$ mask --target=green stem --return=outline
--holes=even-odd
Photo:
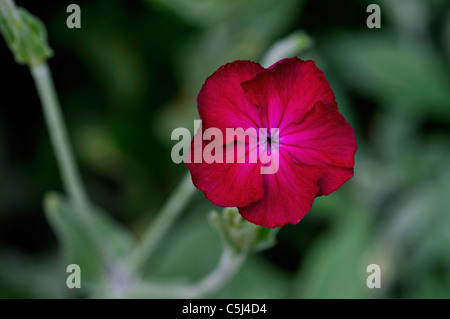
[[[89,203],[84,186],[80,177],[71,147],[60,109],[58,100],[50,71],[46,63],[31,68],[31,70],[43,108],[45,118],[48,128],[52,144],[57,160],[64,187],[72,201],[84,211],[89,207]]]
[[[186,297],[189,298],[200,298],[210,294],[220,289],[225,283],[231,279],[240,267],[245,259],[247,255],[244,253],[236,254],[226,247],[224,247],[220,260],[216,268],[210,274],[206,276],[194,286],[192,286]]]
[[[209,295],[217,291],[233,277],[247,257],[245,253],[236,254],[226,247],[224,247],[220,260],[215,269],[196,283],[192,284],[179,283],[167,284],[160,284],[147,282],[138,284],[134,287],[128,295],[129,298],[190,298],[201,298]]]
[[[91,209],[91,205],[78,170],[66,128],[61,111],[60,106],[49,67],[45,62],[41,64],[30,68],[32,74],[36,85],[43,109],[44,115],[59,168],[65,190],[68,194],[70,201],[73,205],[75,212],[79,215],[82,222],[88,235],[97,247],[106,265],[109,266],[113,264],[114,260],[111,253],[96,229],[89,213]]]
[[[192,184],[190,174],[186,174],[180,183],[158,213],[156,218],[146,231],[141,242],[132,253],[130,261],[131,270],[140,271],[155,250],[155,249],[176,219],[180,214],[187,203],[195,192],[195,188]]]

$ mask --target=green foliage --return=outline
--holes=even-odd
[[[420,43],[413,43],[409,45],[402,45],[391,35],[386,34],[380,35],[371,35],[366,33],[356,33],[351,36],[343,35],[335,38],[329,42],[327,51],[340,68],[340,72],[351,86],[378,99],[387,107],[400,107],[409,113],[431,114],[437,117],[450,117],[450,82],[444,61],[440,57],[433,49]]]
[[[17,63],[31,65],[38,65],[47,59],[52,55],[52,51],[48,45],[46,31],[41,21],[36,18],[23,8],[16,8],[12,1],[8,0],[2,0],[0,3],[0,29],[10,49],[13,53]]]
[[[175,63],[177,76],[181,89],[182,95],[164,108],[154,120],[154,128],[163,143],[168,143],[167,137],[175,127],[191,127],[193,120],[197,116],[195,107],[186,107],[195,105],[196,96],[204,80],[223,64],[236,60],[259,60],[263,54],[286,29],[290,25],[295,23],[294,18],[290,13],[299,9],[304,1],[281,0],[276,2],[267,0],[233,1],[222,0],[213,2],[197,0],[187,1],[172,0],[168,1],[147,1],[170,10],[178,15],[188,23],[200,24],[201,28],[196,34],[186,39],[179,44],[180,48],[175,54]]]
[[[193,204],[197,209],[196,214],[188,214],[175,228],[171,235],[162,244],[157,253],[151,261],[146,278],[152,281],[157,281],[162,284],[166,282],[177,282],[186,283],[198,280],[214,269],[220,256],[221,246],[221,241],[215,230],[211,226],[206,217],[207,212],[211,209],[210,205],[206,205],[199,199]],[[256,298],[287,298],[288,276],[260,255],[252,254],[228,283],[219,291],[209,296],[213,298],[245,298],[249,296]]]
[[[36,258],[18,251],[11,250],[9,251],[2,251],[0,258],[0,298],[68,298],[76,296],[73,292],[68,290],[65,284],[65,272],[61,268],[61,260],[53,254],[49,255],[43,255]]]
[[[369,245],[370,233],[368,216],[362,209],[354,209],[353,211],[339,212],[344,215],[339,221],[332,231],[325,235],[315,244],[313,249],[308,253],[296,279],[293,291],[293,297],[298,298],[363,298],[368,296],[368,290],[366,284],[366,278],[365,269],[369,263],[365,263],[365,258],[366,250]]]
[[[89,234],[89,230],[77,209],[60,196],[54,193],[49,193],[44,200],[44,206],[47,218],[54,231],[58,238],[59,242],[62,246],[61,249],[64,254],[64,261],[63,265],[76,264],[82,269],[83,279],[87,286],[91,287],[95,284],[99,284],[108,275],[108,271],[114,266],[112,263],[120,260],[125,260],[130,252],[133,245],[133,240],[131,235],[121,226],[114,221],[105,213],[97,209],[90,211],[90,220],[92,227],[96,232],[95,236]],[[109,257],[111,264],[105,264],[105,255]],[[102,244],[100,247],[99,240]]]

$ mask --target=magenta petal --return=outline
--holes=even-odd
[[[327,106],[322,103],[317,103],[312,110],[305,115],[302,121],[290,125],[282,131],[281,143],[296,160],[307,165],[312,165],[318,167],[322,170],[323,175],[319,181],[320,190],[318,195],[327,195],[338,189],[348,180],[353,176],[354,157],[357,147],[354,133],[352,128],[338,111]]]
[[[315,198],[319,190],[317,183],[322,174],[319,168],[298,163],[289,153],[281,149],[280,154],[280,166],[277,174],[264,175],[264,195],[262,199],[245,207],[239,207],[239,211],[243,218],[251,222],[264,227],[272,228],[284,225],[288,223],[297,224],[307,213],[310,209]]]
[[[263,179],[260,170],[260,163],[250,163],[250,153],[258,152],[256,144],[246,144],[239,142],[226,144],[223,153],[223,163],[207,163],[203,159],[202,163],[186,163],[191,175],[194,186],[203,192],[206,198],[215,205],[223,207],[229,207],[244,206],[249,204],[262,198],[263,194]],[[213,142],[203,142],[203,146],[194,149],[194,140],[191,144],[191,151],[187,156],[189,159],[192,152],[202,152],[206,145]],[[243,163],[238,162],[237,150],[244,148],[245,158],[239,158]],[[226,163],[226,157],[231,151],[233,149],[234,158],[233,163]]]
[[[250,79],[265,69],[257,63],[249,61],[236,61],[223,66],[210,76],[206,80],[199,93],[197,100],[197,105],[200,118],[203,122],[203,128],[215,127],[221,129],[225,135],[225,128],[241,128],[246,129],[250,127],[260,128],[259,113],[258,108],[250,102],[241,86],[241,83]]]
[[[299,120],[319,101],[333,108],[337,108],[334,94],[322,71],[317,68],[314,61],[304,61],[295,57],[280,61],[257,75],[252,79],[241,84],[247,95],[255,105],[259,106],[264,114],[261,115],[263,124],[270,127],[282,128],[288,124]]]

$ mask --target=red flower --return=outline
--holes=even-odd
[[[225,139],[223,143],[227,154],[229,149],[245,148],[247,157],[256,150],[252,147],[256,142],[258,151],[263,148],[273,153],[278,151],[279,169],[275,174],[261,174],[260,168],[264,163],[235,163],[187,163],[194,184],[213,204],[224,207],[238,207],[242,217],[255,224],[271,228],[281,226],[288,223],[297,224],[310,209],[316,196],[329,194],[338,189],[353,176],[354,157],[357,147],[353,130],[340,113],[332,90],[322,71],[318,69],[313,61],[303,61],[297,58],[288,58],[280,61],[267,69],[252,61],[237,61],[224,65],[206,80],[198,96],[198,109],[203,129],[196,134],[204,133],[207,128],[219,128],[226,136],[226,128],[268,128],[279,128],[279,142],[275,147],[268,135],[266,145],[261,145],[261,140]],[[223,142],[215,139],[210,142],[203,141],[199,150],[195,150],[192,142],[191,151],[202,151],[210,143]]]

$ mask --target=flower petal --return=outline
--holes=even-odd
[[[295,57],[282,60],[257,75],[252,79],[241,84],[247,95],[254,104],[259,106],[263,114],[261,115],[264,127],[277,128],[282,128],[292,122],[298,121],[310,110],[311,110],[316,102],[320,101],[333,108],[337,108],[334,94],[322,71],[317,68],[314,61],[304,61]]]
[[[185,162],[190,172],[194,186],[203,192],[206,198],[211,201],[214,205],[225,207],[245,206],[262,198],[263,194],[263,180],[260,171],[261,164],[257,161],[257,154],[258,150],[256,142],[244,143],[238,141],[223,145],[221,141],[201,141],[204,143],[195,143],[196,137],[192,140],[190,152],[186,155],[192,163]],[[207,163],[203,157],[202,163],[194,163],[195,153],[202,154],[206,146],[211,143],[216,143],[219,147],[223,147],[222,163]],[[227,156],[231,157],[228,161],[233,163],[227,163]],[[237,156],[244,153],[246,157]],[[249,160],[252,155],[254,160]]]
[[[281,141],[282,147],[286,148],[296,160],[307,165],[317,166],[323,171],[323,175],[319,181],[320,190],[318,195],[327,195],[338,189],[348,180],[353,176],[354,157],[357,147],[354,133],[352,127],[336,109],[333,109],[319,102],[314,107],[311,111],[307,113],[299,123],[294,123],[285,128],[281,133]]]
[[[323,173],[319,168],[298,163],[286,150],[280,149],[280,164],[278,172],[274,174],[264,175],[264,195],[262,199],[245,207],[239,207],[239,211],[243,218],[251,222],[264,227],[271,228],[282,226],[288,223],[297,224],[307,213],[310,209],[319,189],[317,182]]]
[[[250,61],[236,61],[220,67],[217,71],[207,78],[198,95],[197,100],[197,105],[200,118],[203,122],[203,128],[215,127],[221,129],[225,135],[225,128],[243,128],[244,130],[250,127],[260,128],[259,113],[259,109],[248,100],[243,89],[240,84],[250,79],[265,69],[257,63]]]

